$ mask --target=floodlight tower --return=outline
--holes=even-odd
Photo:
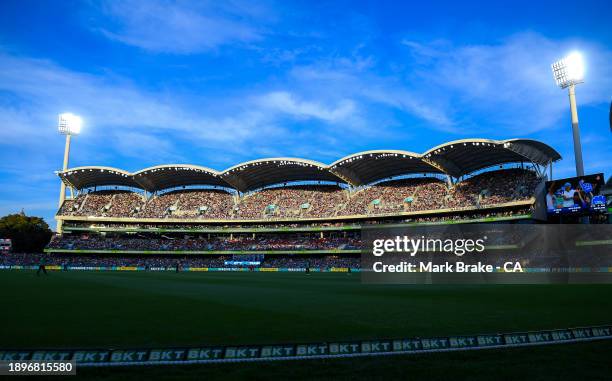
[[[584,170],[578,122],[578,117],[575,96],[575,85],[584,82],[584,63],[582,55],[576,51],[551,65],[556,84],[563,89],[568,88],[570,104],[572,124],[574,149],[575,156],[576,174],[579,177],[584,175]]]
[[[71,138],[71,136],[79,134],[82,126],[82,119],[78,116],[71,113],[64,113],[59,115],[58,128],[59,133],[66,136],[62,172],[66,171],[68,167]],[[59,207],[61,208],[65,200],[66,184],[61,180],[60,196],[59,199]],[[57,220],[57,232],[62,233],[62,220]]]

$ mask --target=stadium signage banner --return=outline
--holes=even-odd
[[[65,271],[167,271],[176,272],[176,266],[162,267],[156,267],[146,268],[141,266],[137,267],[103,266],[72,266],[46,265],[46,270]],[[242,267],[213,268],[197,267],[181,267],[178,271],[187,272],[245,272],[249,271],[262,272],[305,272],[307,268],[274,268],[258,267],[254,268]],[[37,270],[39,265],[0,265],[0,270]],[[310,272],[348,272],[349,268],[310,268]],[[360,269],[352,268],[350,272],[360,272]]]
[[[599,283],[612,283],[612,225],[604,224],[579,225],[553,224],[475,224],[469,225],[427,226],[414,227],[393,225],[389,226],[381,225],[364,227],[362,231],[363,247],[361,257],[361,278],[363,283],[378,284],[451,284],[455,283],[468,284]]]
[[[403,354],[411,354],[515,347],[579,342],[608,339],[612,339],[612,326],[597,326],[567,329],[466,336],[456,336],[425,338],[414,338],[391,340],[376,340],[341,342],[244,346],[216,346],[173,348],[135,349],[79,350],[17,350],[0,351],[0,361],[72,361],[81,366],[121,366],[167,364],[183,364],[256,361],[291,360],[314,358],[330,358]]]

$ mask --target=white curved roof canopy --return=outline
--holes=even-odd
[[[329,166],[330,171],[345,179],[354,185],[365,185],[380,180],[396,176],[420,173],[442,173],[442,171],[434,166],[422,160],[421,155],[413,152],[397,150],[370,150],[350,155],[336,161]]]
[[[72,168],[58,174],[63,181],[70,186],[79,189],[97,186],[103,186],[110,185],[131,187],[140,188],[140,185],[134,181],[131,173],[116,168],[100,166],[85,166]]]
[[[533,140],[524,139],[495,140],[474,138],[458,140],[442,144],[427,151],[423,154],[423,159],[435,165],[451,176],[458,177],[485,168],[500,164],[519,162],[532,162],[539,165],[544,165],[561,159],[560,154],[551,147],[544,143]]]
[[[516,162],[532,162],[539,165],[545,165],[561,158],[558,152],[546,144],[535,140],[527,139],[494,140],[486,139],[462,139],[439,145],[421,154],[400,150],[377,150],[360,152],[346,156],[328,165],[315,161],[297,158],[267,158],[240,163],[221,172],[202,166],[183,164],[173,164],[154,166],[132,173],[117,168],[94,166],[72,168],[58,174],[67,185],[79,189],[97,186],[112,185],[134,187],[152,192],[180,186],[201,185],[228,187],[244,192],[278,184],[300,181],[319,181],[345,183],[358,186],[393,177],[421,173],[446,174],[457,177],[485,168],[500,164]]]
[[[222,173],[223,179],[237,189],[244,192],[261,188],[267,186],[288,182],[303,181],[324,181],[344,183],[344,180],[328,170],[328,167],[322,163],[310,160],[295,158],[266,158],[242,163],[228,169]]]
[[[179,164],[171,164],[167,165],[159,165],[143,169],[132,174],[133,178],[144,189],[151,192],[182,186],[201,185],[206,185],[228,187],[228,184],[220,177],[220,173],[212,169],[205,167],[193,165]]]

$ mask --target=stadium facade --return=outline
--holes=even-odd
[[[485,221],[532,221],[536,206],[536,190],[542,191],[547,169],[562,157],[551,147],[541,142],[527,139],[494,140],[482,139],[465,139],[439,145],[421,154],[398,150],[365,151],[347,156],[327,165],[312,160],[293,158],[268,158],[241,163],[221,171],[195,165],[160,165],[131,173],[120,169],[95,166],[72,168],[57,174],[73,193],[60,207],[56,216],[63,226],[62,234],[53,239],[46,251],[55,255],[154,255],[191,254],[207,257],[198,263],[202,266],[219,265],[234,262],[285,265],[287,261],[299,267],[318,262],[323,266],[356,267],[360,246],[360,228],[365,224],[392,223],[465,223]]]

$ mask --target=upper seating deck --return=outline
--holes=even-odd
[[[434,177],[408,178],[383,182],[351,192],[347,189],[330,185],[315,185],[283,186],[265,189],[241,196],[219,189],[183,189],[152,196],[148,199],[139,193],[120,191],[105,191],[82,193],[73,200],[67,200],[57,214],[67,221],[74,217],[197,220],[243,221],[254,220],[288,220],[336,218],[354,216],[370,216],[409,213],[434,210],[476,208],[529,200],[534,196],[536,186],[540,180],[533,171],[520,169],[504,169],[479,174],[453,185]]]

